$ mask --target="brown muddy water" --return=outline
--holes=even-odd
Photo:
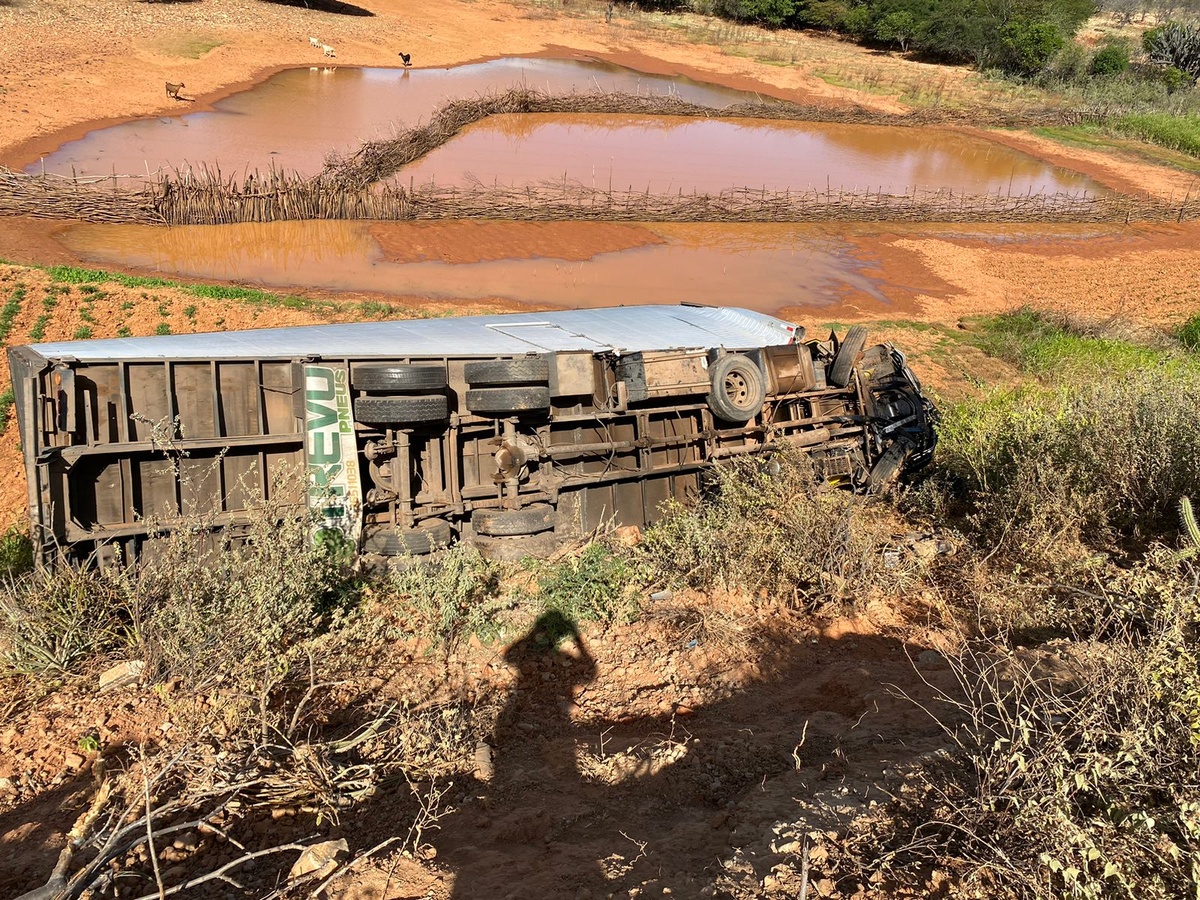
[[[473,124],[448,143],[405,169],[394,180],[405,185],[484,185],[523,186],[549,181],[575,183],[602,190],[715,193],[732,188],[803,191],[818,190],[872,191],[893,194],[946,189],[974,194],[1105,194],[1108,190],[1081,173],[1056,166],[988,140],[947,129],[739,119],[703,119],[655,116],[571,114],[567,115],[501,115]]]
[[[143,119],[94,131],[25,168],[29,173],[45,171],[68,175],[142,175],[155,170],[219,165],[224,173],[276,166],[309,174],[319,171],[328,152],[352,149],[364,140],[391,137],[397,130],[416,124],[445,102],[523,85],[556,93],[606,91],[677,96],[687,101],[717,107],[757,99],[757,95],[674,76],[651,75],[603,62],[547,59],[512,58],[442,69],[408,69],[317,67],[287,70],[215,104],[213,111]]]
[[[771,313],[787,306],[826,307],[853,293],[864,293],[886,304],[879,280],[863,273],[872,261],[858,258],[833,227],[789,224],[695,224],[611,225],[604,223],[473,223],[374,223],[358,221],[296,221],[261,224],[173,227],[80,225],[59,237],[81,258],[95,264],[127,266],[175,277],[198,277],[280,289],[320,289],[474,301],[503,300],[544,307],[580,307],[683,302],[743,306]]]

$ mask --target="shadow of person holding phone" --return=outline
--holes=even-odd
[[[605,879],[585,833],[596,805],[589,799],[598,787],[584,783],[577,759],[575,730],[570,717],[577,689],[595,680],[596,666],[574,622],[559,611],[547,611],[535,623],[527,634],[506,649],[503,659],[519,672],[486,746],[480,746],[482,780],[487,783],[484,811],[477,820],[479,842],[454,848],[445,858],[457,872],[452,896],[458,900],[543,897],[581,900],[606,896]]]

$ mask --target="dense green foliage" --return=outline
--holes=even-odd
[[[992,66],[1023,74],[1037,72],[1066,42],[1095,8],[1092,0],[1022,0],[1014,3],[994,4],[981,0],[695,0],[687,5],[697,11],[770,27],[814,28],[841,32],[860,39],[878,41],[906,51],[912,49],[943,60]]]
[[[1118,42],[1109,44],[1098,51],[1091,61],[1091,74],[1102,77],[1118,75],[1128,70],[1130,63],[1130,52],[1128,46]]]

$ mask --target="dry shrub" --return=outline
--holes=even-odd
[[[160,674],[179,676],[197,685],[221,676],[258,678],[260,669],[285,669],[300,642],[315,634],[324,614],[351,598],[359,587],[348,548],[331,543],[312,543],[310,516],[272,499],[248,504],[254,511],[245,527],[220,531],[208,517],[193,517],[147,543],[142,560],[98,569],[66,566],[34,570],[11,582],[0,595],[0,649],[9,668],[19,671],[76,670],[90,658],[120,650],[145,657]],[[278,485],[272,496],[286,496],[288,492]]]
[[[270,498],[256,507],[242,536],[225,533],[221,545],[212,549],[204,522],[193,528],[176,528],[136,570],[136,590],[150,610],[145,627],[146,651],[165,673],[180,675],[197,684],[220,676],[243,677],[264,669],[286,668],[291,651],[316,632],[323,613],[347,600],[357,589],[350,549],[334,543],[313,542],[311,517]],[[286,491],[276,490],[272,496],[286,496]]]
[[[1134,609],[1138,614],[1125,620],[1114,614],[1105,625],[1106,638],[1015,652],[999,640],[981,642],[950,659],[959,687],[928,709],[944,726],[953,749],[920,769],[901,789],[887,815],[861,834],[858,848],[893,880],[909,883],[934,867],[949,871],[962,896],[1103,898],[1107,897],[1172,898],[1196,895],[1200,880],[1200,656],[1195,644],[1200,617],[1195,570],[1181,568],[1170,554],[1160,553],[1143,565],[1115,575],[1098,590],[1110,610]]]
[[[783,452],[768,465],[759,460],[739,460],[715,470],[707,496],[694,508],[672,507],[663,522],[648,530],[636,553],[654,580],[677,587],[762,591],[806,607],[830,599],[848,599],[875,590],[898,591],[907,580],[910,571],[906,563],[886,560],[883,550],[891,538],[891,522],[884,507],[843,491],[821,490],[816,484],[808,458],[799,452]]]
[[[70,672],[95,655],[107,653],[136,641],[137,600],[126,581],[109,573],[64,569],[52,571],[43,569],[29,571],[9,582],[0,592],[0,660],[11,673],[37,674]]]

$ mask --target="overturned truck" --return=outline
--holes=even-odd
[[[843,336],[809,342],[802,327],[744,309],[686,306],[643,306],[547,313],[251,330],[241,332],[47,343],[9,350],[36,553],[45,564],[138,559],[175,528],[198,529],[216,546],[243,538],[263,504],[312,513],[317,533],[344,535],[370,561],[429,553],[454,541],[470,541],[495,557],[547,554],[558,541],[608,523],[645,524],[655,521],[665,500],[694,497],[705,469],[724,460],[792,445],[808,453],[818,480],[865,491],[881,489],[930,460],[935,412],[899,350],[886,344],[865,348],[867,329],[856,325]]]

